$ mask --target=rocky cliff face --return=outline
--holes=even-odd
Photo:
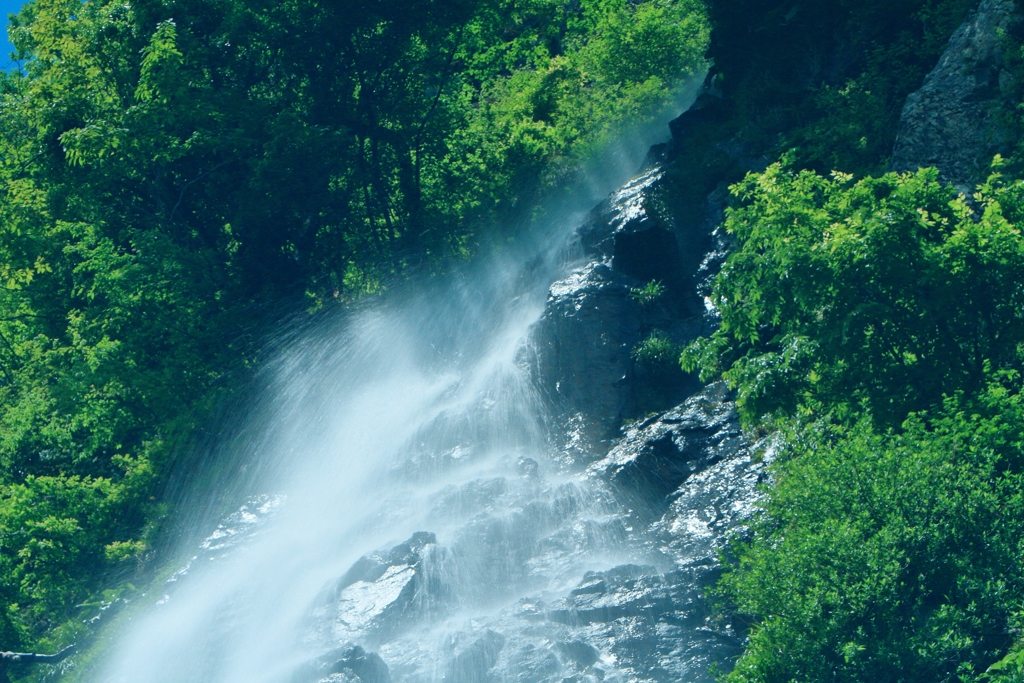
[[[394,548],[365,555],[327,592],[310,620],[332,631],[321,635],[326,642],[353,641],[378,649],[378,655],[350,642],[308,663],[296,672],[293,683],[387,683],[392,680],[485,683],[514,680],[526,683],[558,683],[609,680],[710,682],[709,664],[727,665],[742,649],[742,634],[713,617],[703,591],[718,577],[718,555],[729,535],[743,529],[752,517],[771,444],[753,443],[743,436],[725,385],[713,384],[672,410],[632,425],[610,453],[583,472],[579,486],[603,491],[610,526],[589,528],[588,534],[612,534],[624,546],[637,543],[651,563],[612,564],[606,569],[585,571],[579,581],[560,590],[537,590],[494,613],[477,615],[468,625],[446,636],[441,658],[417,634],[430,609],[434,619],[454,616],[466,607],[440,589],[434,556],[446,550],[432,533],[419,533]],[[562,497],[542,512],[539,500],[529,505],[559,531],[553,535],[541,534],[522,560],[525,569],[550,562],[572,542],[564,534],[597,510],[579,516],[581,501]],[[516,553],[516,539],[507,538],[488,552]],[[636,503],[630,511],[610,502],[624,499]]]
[[[551,406],[555,433],[572,424],[570,448],[590,452],[606,452],[624,419],[676,403],[700,388],[695,378],[676,373],[650,373],[636,360],[634,351],[648,335],[657,332],[679,346],[708,331],[708,316],[698,285],[708,277],[707,253],[714,242],[706,225],[685,230],[673,219],[655,211],[657,194],[664,189],[665,177],[661,166],[655,166],[622,187],[592,212],[576,233],[582,260],[569,276],[552,284],[545,313],[533,331],[529,360],[533,379]],[[644,300],[638,293],[648,283],[657,283],[664,293],[653,300]]]
[[[940,61],[920,89],[909,96],[903,109],[891,164],[895,171],[913,171],[926,166],[938,166],[944,179],[970,194],[974,184],[986,176],[993,156],[1010,143],[997,118],[1004,99],[1009,93],[1010,75],[1004,68],[1004,35],[1020,17],[1012,0],[982,0],[978,8],[953,36]]]

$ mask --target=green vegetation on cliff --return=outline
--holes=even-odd
[[[867,418],[848,428],[804,425],[783,434],[788,441],[781,462],[776,465],[765,518],[755,526],[751,540],[734,546],[736,557],[720,588],[742,613],[756,618],[745,653],[727,681],[969,681],[1006,653],[1020,627],[1024,577],[1024,440],[1021,396],[994,388],[968,406],[954,400],[926,416],[909,417],[899,432],[878,431]]]
[[[701,367],[706,376],[722,374],[738,391],[738,405],[749,424],[764,415],[832,415],[845,422],[866,411],[880,427],[898,426],[909,413],[940,405],[944,395],[975,394],[996,378],[1015,377],[1024,369],[1024,293],[1019,284],[1024,281],[1024,182],[1003,183],[997,174],[976,193],[977,212],[952,188],[939,182],[934,169],[904,175],[890,174],[858,181],[837,172],[829,179],[810,171],[795,172],[777,163],[732,188],[743,204],[730,212],[725,227],[739,243],[714,283],[713,299],[721,309],[721,326],[710,338],[698,341],[684,357],[689,368]]]
[[[349,2],[220,0],[118,1],[31,0],[10,28],[23,67],[0,80],[0,649],[54,645],[73,636],[54,627],[82,613],[78,606],[113,576],[144,562],[166,508],[162,487],[189,437],[255,360],[261,328],[285,308],[353,300],[411,271],[436,271],[472,252],[482,232],[521,220],[529,199],[568,174],[618,126],[642,119],[671,101],[681,86],[702,68],[710,29],[698,0],[585,0],[569,3],[540,0]]]
[[[749,540],[737,542],[721,590],[734,607],[754,620],[748,649],[730,681],[863,680],[937,681],[983,671],[1010,647],[1024,602],[1024,439],[1021,388],[1024,366],[1024,180],[1005,184],[996,174],[974,196],[975,211],[952,189],[939,183],[934,169],[857,181],[838,173],[829,178],[777,164],[732,188],[743,204],[730,211],[725,225],[738,241],[714,285],[713,299],[721,312],[721,328],[684,352],[684,366],[727,379],[737,390],[741,415],[749,426],[769,425],[780,430],[782,444],[765,512]]]
[[[698,205],[721,183],[738,183],[748,171],[759,170],[788,152],[795,166],[827,174],[834,170],[860,175],[884,173],[895,141],[901,111],[908,95],[918,89],[976,0],[819,0],[811,3],[782,0],[714,0],[708,3],[713,28],[709,50],[713,89],[697,103],[698,110],[687,114],[679,158],[670,171],[675,178],[673,190],[688,206]]]
[[[723,181],[733,186],[725,227],[736,243],[712,289],[722,327],[683,352],[682,365],[709,378],[725,377],[736,390],[743,421],[752,430],[777,431],[780,444],[762,513],[746,537],[732,541],[718,594],[723,606],[749,627],[747,650],[725,681],[739,682],[842,681],[1024,681],[1021,630],[1024,626],[1024,417],[1021,413],[1024,364],[1024,182],[1020,181],[1019,120],[1020,35],[1004,35],[1008,58],[998,89],[1011,106],[1003,113],[1008,157],[970,198],[941,183],[936,169],[886,175],[902,104],[932,67],[973,2],[847,2],[795,3],[725,0],[711,4],[717,94],[688,125],[681,181],[697,181],[705,194]]]
[[[719,0],[708,4],[714,27],[711,55],[722,77],[718,83],[731,108],[741,140],[760,150],[794,150],[796,165],[826,173],[835,169],[858,174],[885,171],[906,96],[919,88],[945,49],[950,37],[977,0],[820,0],[816,2],[782,2],[778,0]]]

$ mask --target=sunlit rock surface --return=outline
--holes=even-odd
[[[377,642],[420,618],[431,615],[445,604],[449,591],[441,574],[447,551],[437,545],[436,535],[428,532],[418,532],[407,541],[384,552],[372,552],[359,559],[337,582],[322,593],[312,614],[312,621],[321,641],[338,642],[359,638],[369,642]]]

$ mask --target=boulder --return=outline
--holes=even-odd
[[[361,558],[332,586],[323,592],[314,607],[312,617],[316,623],[331,623],[331,632],[320,635],[335,642],[358,639],[379,640],[410,624],[428,609],[443,603],[446,591],[443,583],[433,570],[440,560],[436,556],[445,552],[436,545],[436,535],[426,532],[417,532],[409,540],[383,552],[375,552]]]
[[[542,681],[574,680],[579,681],[602,680],[605,676],[605,667],[612,666],[621,680],[710,682],[714,679],[707,667],[713,662],[724,664],[742,652],[742,638],[710,622],[710,608],[702,593],[710,577],[707,568],[683,568],[663,573],[651,566],[624,565],[602,572],[588,572],[577,588],[564,598],[547,605],[536,602],[531,607],[540,610],[548,625],[560,625],[564,630],[553,648],[563,663],[562,677],[534,679]]]
[[[640,304],[630,296],[631,289],[641,283],[601,263],[591,263],[552,285],[544,314],[531,332],[531,343],[527,351],[534,380],[549,403],[560,430],[575,418],[579,423],[578,436],[585,441],[596,443],[612,437],[625,415],[632,410],[633,349],[642,340],[644,331],[644,312]]]
[[[1003,68],[1002,35],[1017,18],[1013,0],[982,0],[978,8],[953,35],[944,54],[921,88],[909,96],[902,111],[891,166],[895,171],[914,171],[921,167],[936,166],[944,178],[970,195],[974,184],[986,176],[993,156],[1011,142],[1000,128],[997,113],[1010,76]]]
[[[458,650],[449,663],[443,681],[445,683],[484,683],[492,678],[489,674],[490,669],[494,666],[505,643],[505,637],[493,630],[487,630],[478,638],[474,640],[467,646]]]
[[[582,641],[576,640],[573,641],[556,643],[554,647],[563,660],[571,662],[580,668],[584,669],[596,663],[600,657],[599,651],[591,645]]]
[[[342,673],[335,673],[317,680],[317,683],[361,683],[357,676],[355,676],[347,672]]]
[[[378,654],[368,652],[358,645],[346,644],[322,655],[301,666],[291,679],[292,683],[375,683],[391,683],[392,679],[389,668]]]
[[[746,447],[748,442],[741,432],[734,404],[730,401],[728,387],[721,382],[709,386],[674,409],[641,421],[626,428],[624,437],[604,458],[591,466],[591,471],[619,488],[637,507],[663,509],[665,498],[691,476],[726,458],[733,457]]]

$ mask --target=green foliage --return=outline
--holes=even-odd
[[[865,418],[849,429],[819,424],[787,434],[787,451],[775,471],[776,480],[764,514],[748,541],[732,543],[734,559],[718,590],[740,610],[756,619],[746,652],[726,681],[955,681],[961,675],[984,671],[1008,648],[1024,597],[1024,436],[1019,426],[1024,416],[1021,397],[996,386],[971,406],[951,401],[930,420],[913,416],[899,434],[875,431]]]
[[[1024,651],[1016,648],[1003,658],[989,667],[984,673],[977,677],[977,681],[1008,683],[1024,683]]]
[[[660,281],[652,280],[642,287],[636,288],[631,288],[630,296],[644,306],[648,306],[652,304],[662,296],[665,292],[665,287]]]
[[[1024,237],[1024,181],[1006,181],[996,172],[969,201],[938,181],[935,169],[854,181],[850,175],[793,171],[785,160],[731,188],[740,204],[728,211],[725,225],[738,242],[714,284],[712,299],[722,318],[719,330],[683,351],[683,368],[700,369],[705,378],[723,376],[737,389],[742,417],[751,425],[769,418],[786,445],[773,469],[773,486],[750,539],[731,543],[729,565],[719,588],[722,598],[752,622],[748,648],[727,681],[1002,680],[1015,674],[1011,661],[987,671],[1012,645],[1024,602],[1024,432],[1020,381],[1024,349]]]
[[[632,351],[633,358],[638,362],[656,370],[663,370],[676,369],[678,359],[680,352],[680,345],[672,341],[661,331],[654,331]]]
[[[570,172],[574,166],[610,141],[610,136],[625,123],[639,125],[672,101],[679,87],[703,65],[709,29],[702,6],[697,0],[655,0],[634,4],[604,0],[567,4],[535,1],[523,4],[512,14],[520,23],[512,40],[500,40],[496,32],[509,33],[507,24],[474,24],[478,39],[492,31],[487,48],[474,57],[458,101],[470,107],[462,114],[467,124],[453,132],[448,153],[440,160],[436,204],[446,210],[457,210],[460,218],[499,224],[520,219],[539,189]]]
[[[671,100],[677,88],[701,66],[709,30],[698,0],[654,0],[638,5],[619,0],[592,0],[566,5],[548,0],[433,3],[248,3],[199,0],[141,4],[91,3],[82,7],[40,0],[25,7],[11,35],[29,57],[26,79],[16,79],[18,112],[40,134],[22,141],[44,146],[48,180],[73,181],[109,201],[107,211],[119,219],[162,226],[179,243],[207,250],[251,295],[265,288],[307,288],[314,298],[346,297],[346,285],[370,291],[409,262],[436,261],[463,254],[477,228],[570,168],[626,120],[641,119]]]
[[[950,188],[939,184],[935,170],[854,181],[838,172],[830,178],[778,164],[732,188],[745,205],[729,211],[725,226],[740,243],[715,282],[712,299],[721,314],[721,326],[712,337],[690,345],[683,357],[685,369],[700,369],[705,378],[723,375],[738,391],[740,408],[748,423],[768,414],[830,413],[844,419],[866,408],[881,425],[897,426],[909,412],[929,408],[957,391],[977,392],[996,372],[1021,369],[1024,334],[1024,244],[1019,227],[1024,206],[1024,182],[1004,183],[997,173],[975,195],[980,215]]]

